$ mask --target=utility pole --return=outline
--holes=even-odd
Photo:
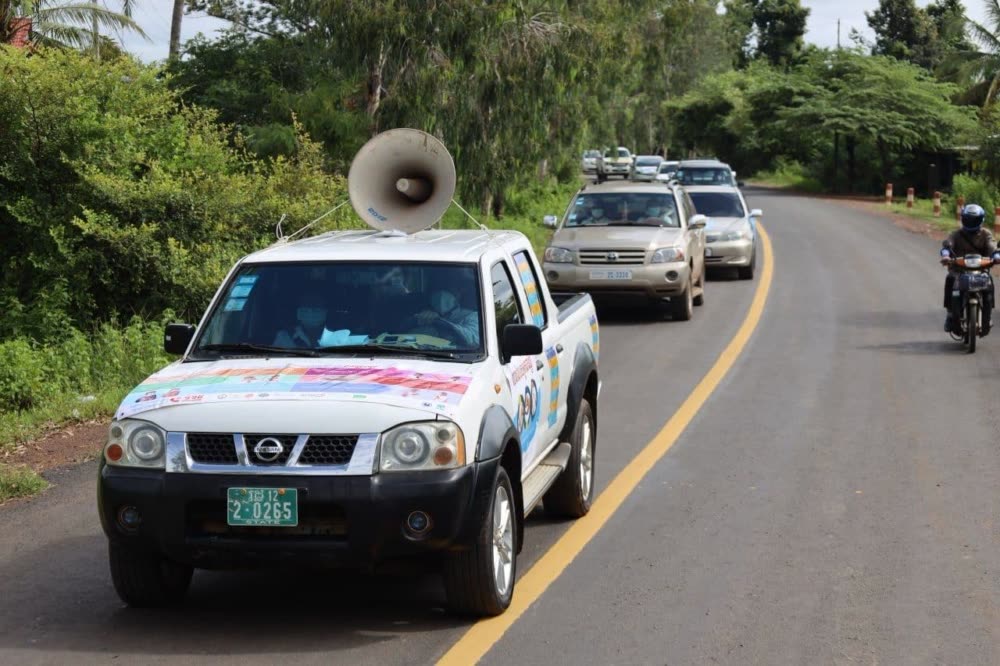
[[[841,32],[841,21],[838,17],[837,24],[837,50],[839,51],[841,48],[841,42],[840,38]]]

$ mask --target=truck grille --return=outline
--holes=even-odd
[[[310,436],[299,459],[299,465],[344,465],[350,461],[358,439],[358,435],[316,435]]]
[[[212,464],[237,464],[237,455],[232,434],[206,433],[188,433],[187,438],[187,446],[192,459],[197,463]]]
[[[641,249],[624,249],[614,250],[592,249],[579,250],[580,265],[641,265],[645,263],[645,250]]]
[[[291,454],[297,439],[297,435],[278,435],[256,434],[249,434],[244,437],[245,446],[249,459],[252,464],[260,465],[281,466],[286,464]],[[258,455],[255,451],[255,448],[261,440],[267,438],[279,441],[284,449],[278,457],[273,460],[267,460]]]

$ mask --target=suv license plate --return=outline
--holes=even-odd
[[[297,489],[285,488],[228,488],[227,493],[227,523],[231,526],[262,526],[295,527],[298,523]]]
[[[595,280],[632,280],[632,272],[628,270],[608,270],[596,271],[590,271],[590,279]]]

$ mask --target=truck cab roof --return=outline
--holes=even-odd
[[[477,262],[492,249],[500,248],[512,253],[531,245],[522,233],[509,231],[455,230],[429,230],[407,235],[368,230],[352,230],[328,233],[291,242],[280,242],[247,256],[244,261],[248,263],[262,263],[364,260],[368,261],[395,260],[438,262]]]

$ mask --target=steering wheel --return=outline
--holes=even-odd
[[[457,347],[464,346],[467,342],[459,330],[452,324],[446,320],[439,318],[434,319],[426,323],[422,323],[417,317],[417,315],[410,315],[404,320],[407,328],[418,329],[424,327],[432,328],[438,333],[440,337],[452,343]]]

